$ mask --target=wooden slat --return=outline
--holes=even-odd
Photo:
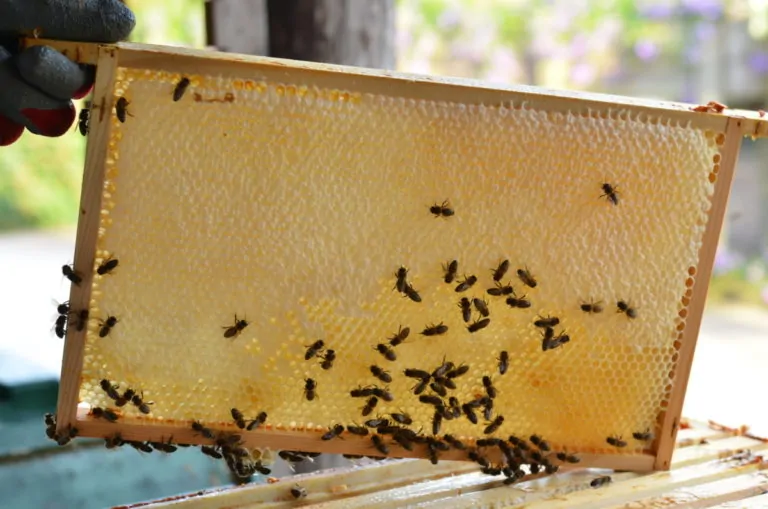
[[[459,463],[431,465],[424,461],[408,460],[283,479],[273,484],[216,491],[186,499],[152,504],[149,508],[172,507],[180,509],[243,509],[247,507],[293,507],[295,503],[288,495],[291,487],[297,483],[308,490],[309,496],[301,506],[352,509],[415,506],[426,508],[496,507],[523,504],[528,508],[585,508],[634,507],[706,507],[735,499],[753,497],[766,488],[766,466],[758,455],[732,453],[720,459],[719,454],[736,446],[765,451],[765,445],[762,441],[740,436],[713,440],[711,444],[688,447],[683,450],[707,449],[708,457],[701,456],[693,463],[670,471],[645,474],[588,469],[580,469],[553,476],[524,481],[513,486],[503,486],[499,479],[479,474],[476,466]],[[613,483],[596,489],[590,487],[590,481],[601,475],[611,475]],[[382,482],[378,489],[368,483]],[[396,465],[389,471],[387,465]]]
[[[750,450],[758,452],[768,451],[768,447],[764,442],[746,437],[730,437],[721,440],[713,441],[707,444],[682,448],[675,451],[672,461],[672,468],[681,468],[713,459],[726,457],[736,453],[742,450]]]
[[[762,495],[751,497],[736,501],[727,502],[716,506],[712,506],[711,509],[763,509],[768,507],[768,494],[762,494]]]
[[[699,254],[698,272],[695,276],[695,284],[688,308],[688,316],[675,369],[673,389],[663,418],[654,468],[658,470],[670,468],[675,442],[695,349],[698,337],[715,256],[733,179],[736,164],[742,142],[742,133],[743,121],[739,119],[729,119],[725,131],[725,140],[721,150],[722,159],[708,219]]]
[[[556,91],[528,86],[494,86],[475,80],[410,74],[319,63],[315,63],[166,46],[131,43],[104,46],[120,50],[120,66],[180,73],[198,73],[204,60],[206,73],[280,80],[284,79],[289,72],[294,80],[311,80],[316,86],[346,90],[352,84],[369,92],[389,96],[394,92],[402,97],[466,103],[469,87],[476,104],[501,104],[509,101],[509,93],[513,92],[544,103],[540,108],[579,113],[602,111],[607,109],[624,108],[633,114],[662,115],[669,120],[716,132],[724,132],[729,118],[741,120],[738,126],[741,135],[756,138],[768,136],[768,118],[761,118],[758,112],[742,110],[724,110],[722,114],[692,112],[690,104],[572,91]],[[52,46],[78,62],[96,64],[99,44],[29,38],[23,41],[25,46],[45,45]]]
[[[74,265],[75,271],[82,276],[82,283],[71,286],[69,302],[73,312],[89,308],[97,239],[101,220],[102,201],[111,118],[110,112],[113,106],[113,90],[116,78],[117,58],[115,48],[101,47],[98,54],[98,63],[90,119],[78,222]],[[67,331],[64,349],[57,407],[57,431],[64,435],[69,425],[76,426],[76,417],[87,327],[83,327],[80,331],[71,325]]]

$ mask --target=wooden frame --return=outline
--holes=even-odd
[[[91,270],[99,225],[106,156],[106,142],[109,138],[109,113],[114,105],[111,93],[117,67],[149,69],[178,73],[195,73],[204,59],[206,72],[238,76],[257,67],[264,78],[283,78],[288,67],[296,78],[309,78],[320,87],[346,88],[351,81],[371,92],[387,94],[393,85],[399,85],[398,92],[402,96],[443,101],[466,101],[468,87],[477,104],[500,104],[506,102],[510,91],[539,100],[546,109],[598,113],[619,106],[638,116],[659,114],[680,124],[727,134],[720,144],[722,158],[714,197],[699,259],[699,270],[690,305],[690,314],[680,346],[676,380],[666,412],[661,417],[662,433],[655,443],[655,453],[638,456],[604,455],[583,455],[583,465],[638,471],[669,468],[707,291],[709,279],[741,141],[744,136],[768,137],[768,121],[755,112],[726,110],[722,113],[693,112],[691,105],[573,92],[551,92],[531,87],[493,88],[471,80],[411,76],[403,74],[337,66],[137,44],[104,45],[28,39],[27,45],[51,45],[78,62],[95,64],[98,69],[93,103],[96,114],[92,115],[82,193],[74,268],[83,275],[82,285],[72,287],[70,298],[73,309],[85,307],[90,301]],[[66,339],[58,405],[58,431],[63,434],[72,425],[84,436],[103,437],[119,429],[124,439],[158,441],[169,436],[182,443],[204,444],[210,442],[195,434],[185,423],[161,426],[129,423],[113,424],[88,418],[86,409],[77,407],[85,334],[70,328]],[[331,453],[377,455],[368,442],[350,437],[345,442],[329,441],[318,445],[317,430],[291,431],[267,427],[267,431],[258,430],[242,435],[247,447],[268,447],[274,450],[320,450]],[[424,457],[426,449],[417,446],[412,453],[403,450],[403,457]],[[441,455],[442,459],[464,459],[464,453],[453,451]]]

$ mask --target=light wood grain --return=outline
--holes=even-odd
[[[691,111],[694,106],[690,104],[572,91],[552,90],[524,85],[506,86],[491,85],[477,80],[411,74],[318,63],[314,63],[176,47],[130,43],[108,45],[39,39],[25,39],[26,46],[43,45],[52,46],[78,62],[96,64],[98,46],[116,48],[119,52],[120,66],[124,67],[194,74],[203,69],[206,74],[219,74],[246,79],[280,81],[309,82],[318,87],[346,90],[353,89],[360,92],[417,99],[490,105],[514,102],[536,101],[536,108],[551,111],[566,111],[577,114],[604,113],[608,110],[623,109],[633,115],[661,117],[668,121],[717,132],[723,132],[729,118],[740,119],[739,128],[741,135],[756,138],[768,136],[768,120],[754,111],[725,109],[723,113],[704,113]]]
[[[725,132],[725,139],[721,149],[722,158],[709,214],[709,218],[703,238],[693,292],[688,311],[688,315],[675,372],[674,383],[668,406],[662,418],[662,425],[658,445],[655,469],[669,469],[680,421],[681,414],[704,309],[718,243],[742,141],[743,119],[729,119]]]
[[[117,64],[117,52],[108,46],[99,49],[99,54],[92,109],[89,124],[89,130],[79,212],[74,261],[74,269],[83,276],[80,285],[72,285],[70,293],[70,308],[75,312],[89,307],[97,241],[100,224],[106,160],[110,133],[111,109],[113,105],[113,90],[116,76]],[[86,335],[86,328],[79,332],[76,327],[68,327],[64,348],[57,406],[57,428],[60,433],[66,433],[67,426],[75,424]],[[75,315],[69,320],[76,320]]]

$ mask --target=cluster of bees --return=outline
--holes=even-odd
[[[55,334],[60,338],[64,338],[71,319],[77,331],[83,331],[89,319],[89,313],[88,309],[84,309],[77,311],[70,309],[69,302],[57,305],[57,310],[58,316],[54,325]],[[101,276],[109,274],[118,267],[119,263],[118,259],[110,257],[104,260],[96,269],[96,273]],[[62,274],[73,284],[79,286],[82,282],[82,274],[75,271],[71,265],[62,265]],[[119,320],[115,317],[110,315],[105,320],[100,320],[99,331],[99,336],[103,338],[107,336]]]
[[[213,442],[213,444],[200,446],[202,453],[214,459],[224,460],[231,472],[240,478],[249,478],[258,472],[264,475],[270,474],[271,470],[264,465],[260,460],[253,458],[249,450],[244,447],[240,434],[228,432],[215,432],[198,421],[193,421],[191,427],[196,433]],[[265,422],[268,414],[262,412],[248,423],[240,411],[234,408],[231,412],[236,425],[241,429],[252,430]]]

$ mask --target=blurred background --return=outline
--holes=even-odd
[[[132,41],[184,46],[389,69],[417,73],[475,78],[502,84],[522,84],[699,103],[716,100],[734,108],[761,109],[768,100],[768,0],[373,0],[357,2],[350,0],[126,0],[139,19]],[[60,274],[61,265],[72,261],[85,143],[74,126],[71,134],[53,140],[25,134],[17,144],[0,149],[0,261],[4,271],[0,313],[4,328],[0,340],[0,498],[3,508],[100,508],[233,483],[226,468],[192,450],[161,457],[158,453],[144,457],[130,448],[106,452],[101,441],[83,440],[61,449],[45,438],[42,414],[54,410],[63,342],[54,336],[55,300],[66,301],[69,289]],[[768,416],[751,403],[748,387],[757,386],[768,355],[768,167],[768,142],[744,141],[717,258],[684,411],[688,417],[768,429]],[[344,462],[337,458],[322,459],[313,465],[296,467],[297,472]],[[275,467],[275,476],[290,475],[291,469],[282,462]]]

